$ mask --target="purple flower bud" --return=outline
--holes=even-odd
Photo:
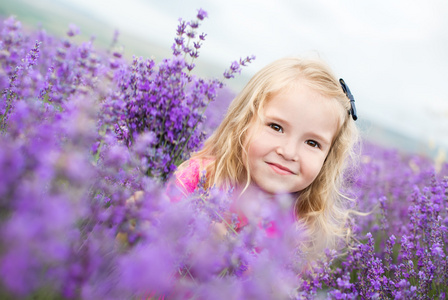
[[[72,24],[69,25],[69,30],[67,31],[67,35],[70,37],[72,37],[79,34],[80,33],[80,29],[76,25]]]
[[[177,35],[178,37],[182,36],[185,32],[187,25],[187,23],[181,19],[179,19],[179,24],[177,28]]]
[[[195,29],[197,29],[199,27],[199,23],[196,21],[191,21],[189,24],[190,28]]]
[[[189,33],[188,31],[186,35],[191,39],[194,39],[195,37],[195,32],[193,31],[189,31]]]
[[[208,17],[208,16],[207,12],[202,9],[199,9],[197,14],[197,18],[202,21],[203,19],[204,21],[204,18]]]

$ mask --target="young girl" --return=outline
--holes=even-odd
[[[222,189],[239,188],[244,192],[249,187],[254,187],[268,194],[292,194],[295,199],[294,209],[297,220],[305,227],[309,237],[308,250],[320,252],[324,249],[335,247],[340,238],[349,236],[347,225],[349,210],[345,203],[348,198],[341,194],[342,183],[341,178],[346,165],[346,161],[353,153],[352,149],[357,140],[356,115],[353,98],[342,80],[338,81],[327,65],[321,61],[298,58],[284,58],[271,63],[256,73],[239,95],[232,102],[223,121],[214,133],[205,143],[203,148],[180,166],[176,174],[176,185],[186,194],[192,193],[197,187],[201,174],[206,173],[206,189],[215,186]]]

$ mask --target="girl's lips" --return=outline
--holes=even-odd
[[[275,172],[281,175],[294,175],[296,174],[289,169],[281,165],[280,165],[273,163],[267,163]]]

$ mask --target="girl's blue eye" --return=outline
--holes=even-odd
[[[270,123],[269,126],[269,127],[278,132],[283,133],[283,128],[279,125],[274,123]]]
[[[312,147],[316,148],[320,148],[320,144],[317,142],[313,140],[307,140],[306,143],[307,144],[311,146]]]

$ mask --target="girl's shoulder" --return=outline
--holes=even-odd
[[[201,177],[206,169],[207,165],[208,165],[213,161],[212,159],[196,158],[192,158],[181,165],[179,169],[175,174],[175,181],[176,185],[184,192],[185,195],[192,194],[197,187],[199,183]]]

